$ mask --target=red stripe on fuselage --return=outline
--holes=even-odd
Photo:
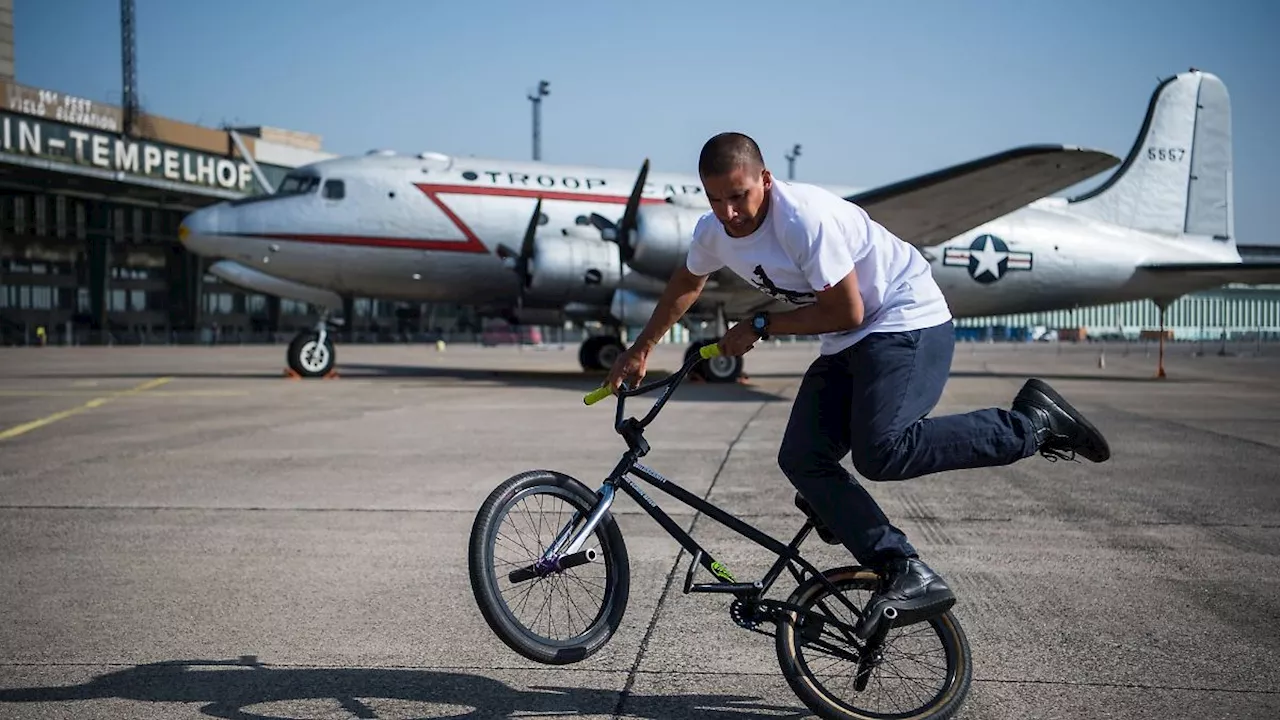
[[[323,234],[261,233],[256,233],[251,236],[267,239],[353,246],[395,248],[428,251],[440,251],[470,253],[487,253],[488,249],[481,242],[447,240]]]
[[[421,238],[408,238],[327,234],[254,233],[253,236],[272,239],[329,244],[370,247],[378,247],[465,253],[486,254],[490,251],[461,218],[444,203],[438,195],[451,193],[477,195],[616,204],[625,204],[629,197],[621,196],[524,189],[414,183],[415,187],[421,190],[454,224],[464,237],[464,241]],[[641,198],[640,204],[655,204],[666,202],[661,198]]]
[[[516,197],[536,199],[617,204],[626,204],[629,196],[608,195],[531,189],[458,185],[424,184],[415,183],[416,186],[430,197],[435,193],[448,194],[452,193],[461,194],[506,197]],[[641,197],[640,204],[658,204],[665,203],[665,198]]]

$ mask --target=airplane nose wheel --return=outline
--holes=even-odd
[[[324,377],[334,368],[336,356],[332,341],[328,336],[322,338],[316,331],[305,331],[298,334],[290,344],[287,357],[289,368],[302,377]]]

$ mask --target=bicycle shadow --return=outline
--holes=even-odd
[[[378,701],[411,702],[437,706],[428,717],[471,718],[499,718],[537,714],[573,714],[612,715],[618,710],[619,694],[617,690],[537,686],[522,691],[495,679],[466,673],[400,669],[281,668],[260,664],[253,655],[233,660],[162,661],[104,674],[80,685],[0,690],[0,703],[42,703],[108,699],[121,699],[152,703],[200,703],[202,715],[230,720],[284,720],[305,717],[277,706],[253,710],[255,706],[312,700],[339,704],[352,717],[375,718]],[[792,707],[771,705],[756,697],[737,695],[630,695],[621,709],[624,716],[642,718],[698,717],[749,720],[812,716],[798,700]]]

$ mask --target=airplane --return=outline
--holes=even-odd
[[[600,322],[611,331],[583,341],[578,358],[584,370],[607,369],[624,346],[619,329],[646,323],[671,272],[683,262],[695,223],[710,209],[697,176],[649,171],[647,159],[635,178],[626,170],[453,156],[432,152],[409,156],[376,150],[366,155],[325,160],[293,169],[272,193],[211,205],[185,217],[178,234],[188,249],[214,260],[208,272],[243,288],[311,303],[325,310],[316,327],[299,333],[287,349],[287,365],[303,378],[325,376],[337,363],[329,326],[345,295],[472,305],[482,314],[518,323]],[[1195,68],[1161,80],[1152,95],[1137,138],[1124,160],[1103,151],[1053,144],[1023,146],[871,189],[826,185],[923,253],[956,318],[1043,311],[1150,298],[1161,310],[1186,293],[1228,284],[1280,282],[1280,262],[1243,263],[1234,240],[1230,100],[1223,81]],[[689,355],[759,309],[786,310],[785,292],[746,281],[725,271],[712,275],[698,302],[680,322],[691,331]],[[743,373],[742,358],[718,357],[701,364],[699,374],[710,382],[735,382]],[[1051,196],[1111,168],[1117,169],[1099,186],[1073,198]]]

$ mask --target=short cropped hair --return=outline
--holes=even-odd
[[[759,146],[750,136],[736,132],[724,132],[714,136],[705,143],[700,154],[698,168],[700,175],[709,177],[724,175],[739,167],[745,166],[752,169],[764,167],[764,161]]]

